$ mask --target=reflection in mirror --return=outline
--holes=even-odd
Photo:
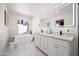
[[[71,3],[70,4],[66,3],[67,4],[64,4],[60,6],[49,12],[42,15],[41,16],[41,27],[47,27],[47,25],[48,21],[51,25],[48,26],[52,27],[56,27],[56,21],[61,20],[59,19],[64,19],[64,23],[63,26],[75,26],[74,22],[75,18],[75,11],[76,7],[75,9],[75,4]]]

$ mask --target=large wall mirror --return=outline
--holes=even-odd
[[[58,21],[60,23],[61,21],[61,25],[64,25],[61,27],[70,26],[75,26],[76,18],[76,4],[74,3],[67,3],[63,4],[48,12],[40,16],[41,22],[40,21],[41,25],[40,23],[41,27],[48,27],[47,25],[49,24],[49,27],[53,27],[57,27]],[[64,23],[62,23],[63,20]]]

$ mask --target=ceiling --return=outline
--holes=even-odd
[[[54,7],[58,5],[59,4],[61,3],[6,3],[6,5],[10,13],[17,13],[25,15],[32,17],[43,12],[47,9],[51,7],[53,8]]]

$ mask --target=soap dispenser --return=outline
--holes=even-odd
[[[62,35],[62,31],[60,31],[60,35]]]

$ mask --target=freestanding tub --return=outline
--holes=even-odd
[[[22,35],[16,35],[14,41],[17,43],[27,43],[32,41],[33,39],[33,35],[31,34],[24,34]]]

